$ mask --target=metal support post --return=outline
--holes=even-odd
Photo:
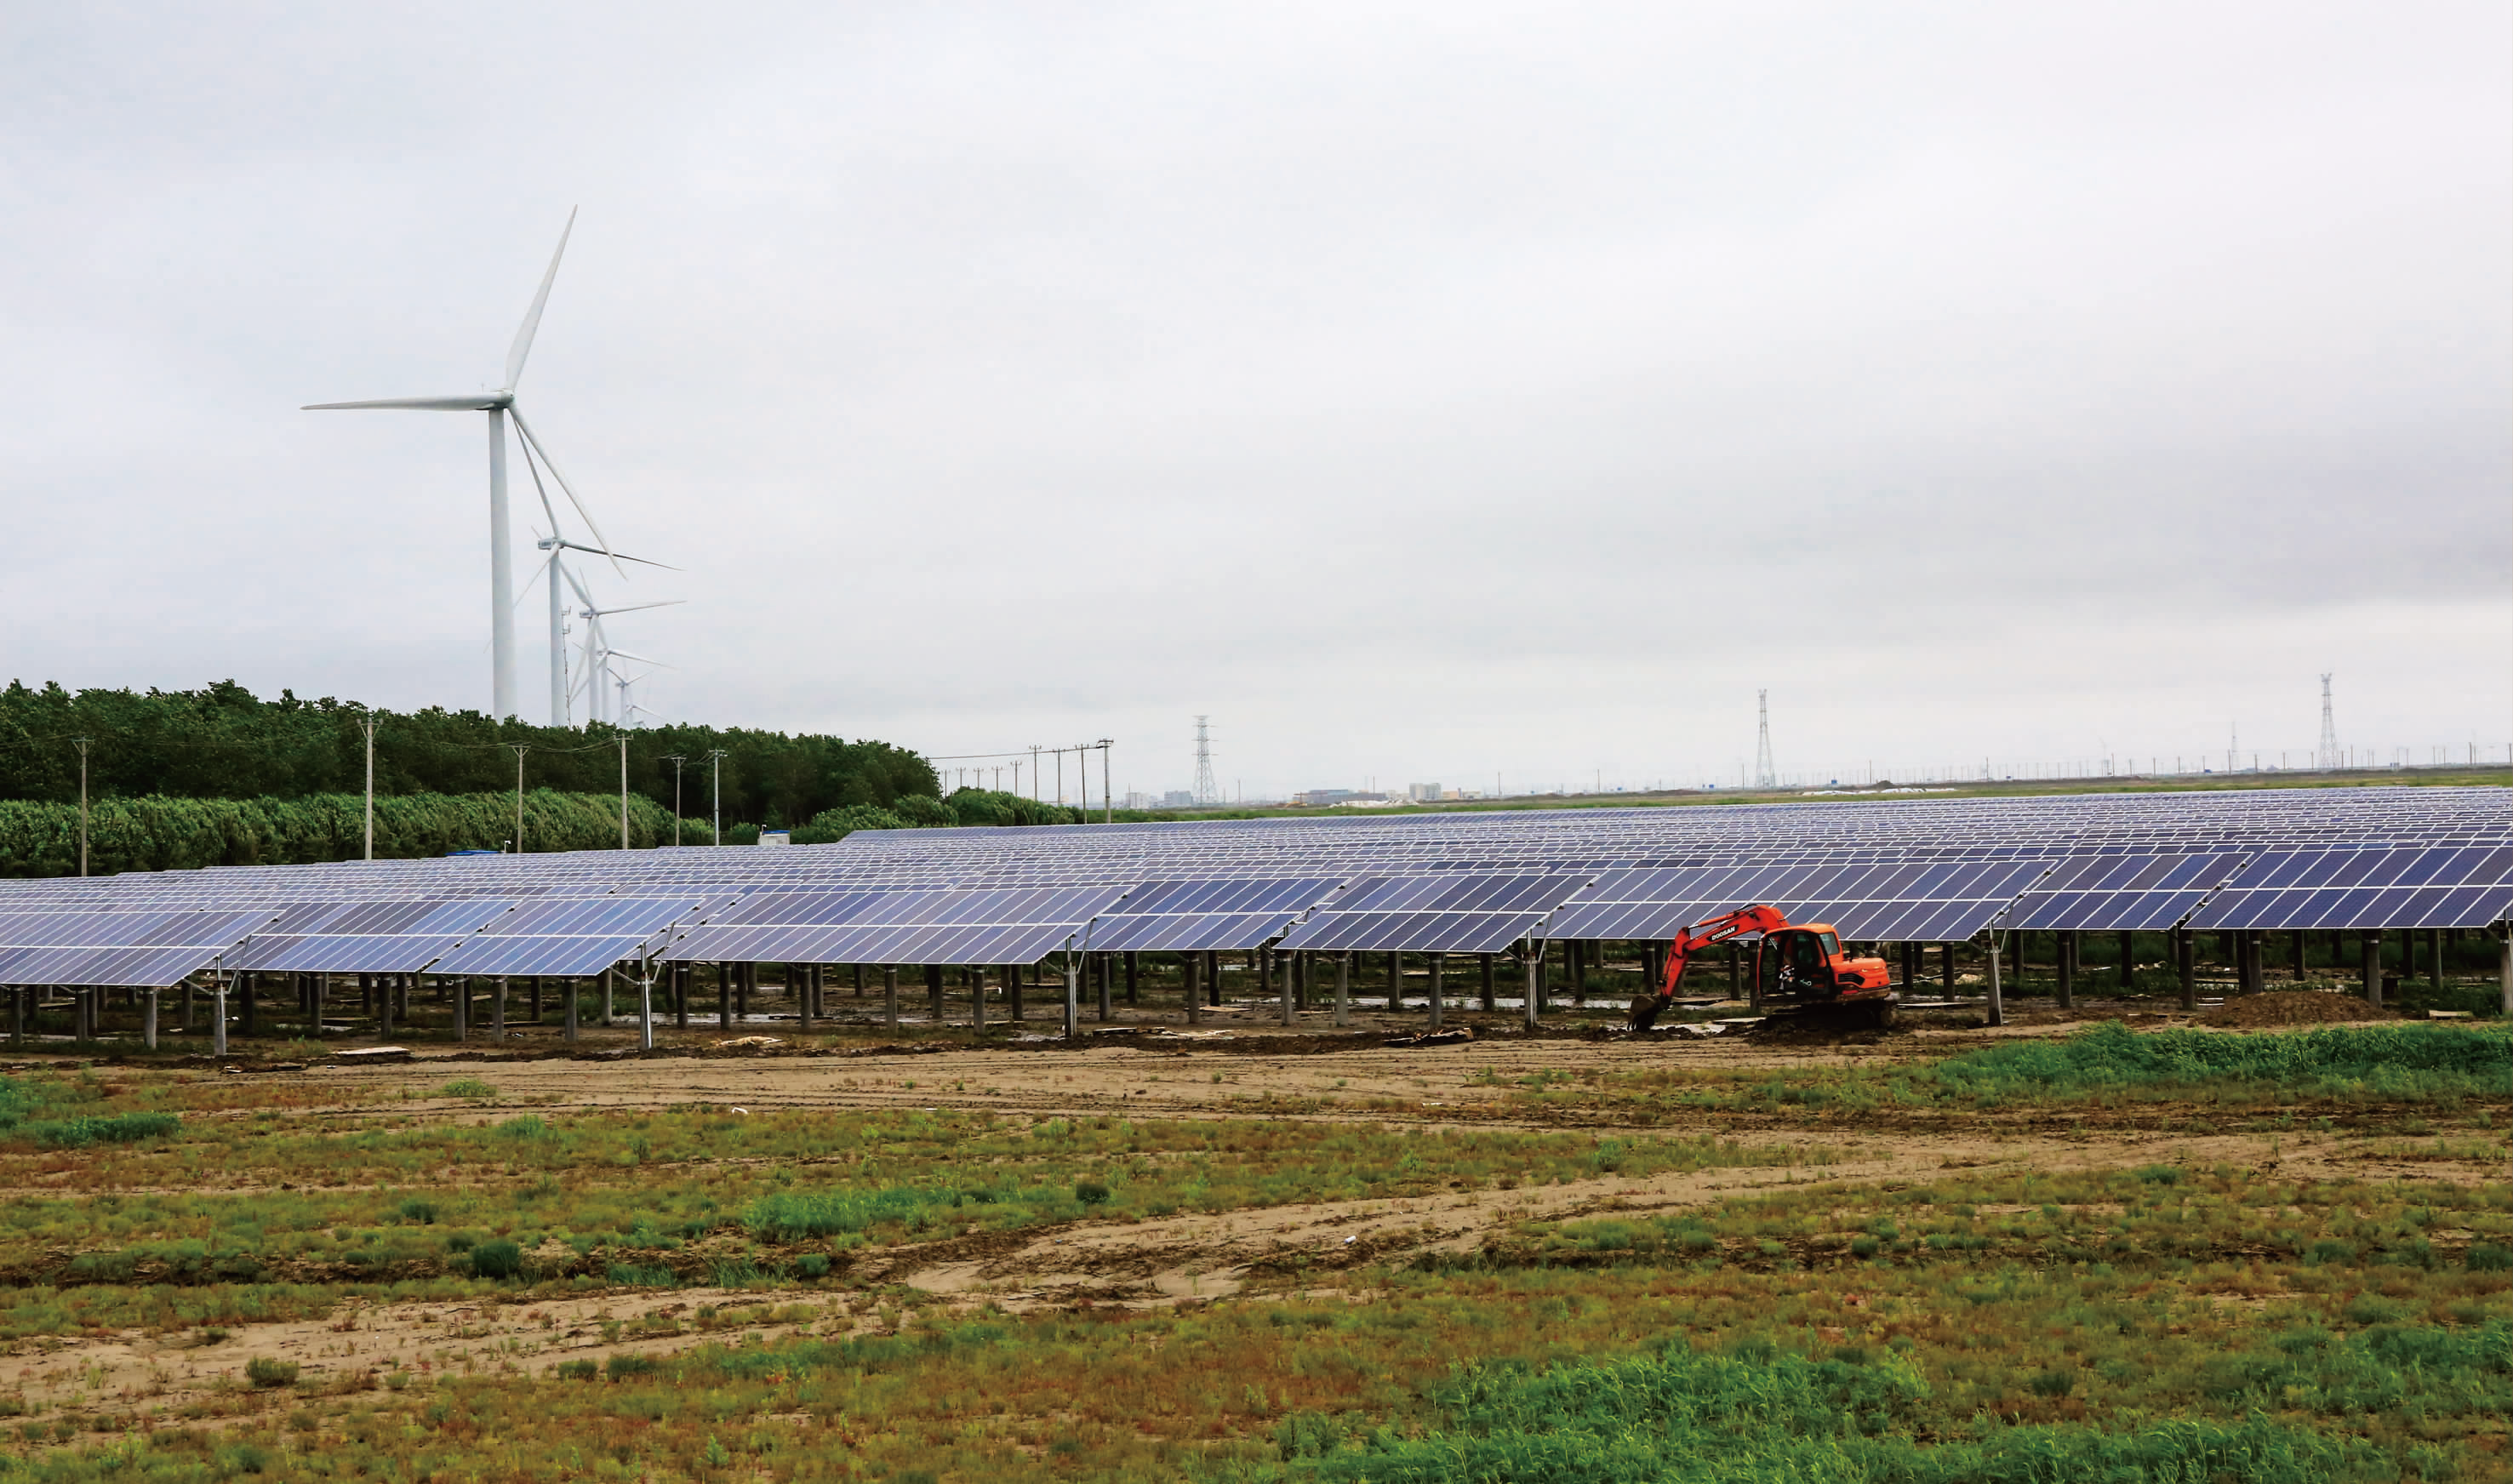
[[[1067,950],[1064,980],[1063,1035],[1067,1040],[1078,1039],[1080,1008],[1080,954]]]
[[[897,965],[885,965],[884,970],[885,1015],[887,1027],[894,1032],[898,1028],[899,1020],[898,1005],[898,971]]]
[[[1286,952],[1275,955],[1280,967],[1280,982],[1279,1014],[1280,1023],[1287,1027],[1295,1024],[1296,978],[1297,953]]]
[[[1111,1019],[1111,981],[1113,977],[1114,964],[1110,955],[1102,953],[1092,955],[1097,967],[1097,1019],[1103,1024]]]
[[[1536,943],[1529,945],[1530,950],[1524,954],[1524,972],[1525,978],[1523,1010],[1526,1028],[1533,1032],[1539,1025],[1539,1009],[1542,998],[1542,985],[1545,943]]]
[[[799,1029],[807,1034],[811,1031],[817,1005],[820,969],[817,964],[801,968],[799,984],[795,983],[798,973],[797,966],[789,964],[787,968],[789,987],[795,990]]]
[[[379,977],[377,1004],[379,1041],[391,1040],[395,1001],[401,977],[396,975]],[[190,1020],[186,1004],[186,1023]]]
[[[1480,1010],[1486,1014],[1493,1014],[1496,1009],[1496,955],[1487,951],[1479,955],[1480,981]]]
[[[143,1043],[146,1049],[154,1050],[158,1047],[159,990],[155,985],[145,988],[145,997],[143,1009]]]
[[[985,968],[981,964],[971,968],[972,1019],[973,1030],[981,1036],[986,1024],[984,1004],[985,983]]]
[[[575,978],[562,979],[564,1005],[564,1041],[574,1043],[578,1039],[579,1020],[579,987]]]
[[[2058,941],[2055,947],[2056,999],[2057,1007],[2062,1010],[2074,1009],[2075,941],[2078,935],[2073,931],[2062,931],[2056,935]]]
[[[222,973],[214,981],[213,1003],[213,1055],[223,1058],[228,1053],[227,980]]]
[[[1435,952],[1428,955],[1428,1004],[1427,1028],[1434,1033],[1441,1028],[1445,997],[1443,976],[1445,954]]]
[[[1139,952],[1129,949],[1124,955],[1125,986],[1125,1002],[1132,1009],[1138,1005]]]
[[[1350,978],[1353,954],[1346,950],[1336,956],[1336,975],[1334,1023],[1340,1028],[1350,1024],[1349,1007]]]
[[[929,965],[925,967],[929,1006],[929,1018],[937,1026],[942,1023],[945,990],[943,967],[939,965]]]
[[[1187,1024],[1194,1025],[1202,1023],[1203,993],[1200,981],[1204,958],[1202,953],[1183,954],[1181,965],[1182,983],[1182,997]],[[2513,988],[2508,988],[2508,995],[2513,995]]]
[[[1994,932],[1988,936],[1986,952],[1987,982],[1987,1023],[1991,1026],[2003,1026],[2004,1020],[1998,939]]]
[[[2379,1008],[2382,1003],[2382,934],[2376,930],[2363,934],[2363,957],[2364,996],[2368,1004]]]
[[[471,980],[467,977],[456,977],[451,982],[454,1036],[458,1043],[467,1041],[471,989]],[[248,1005],[251,996],[248,989]]]
[[[2499,929],[2499,974],[2500,1013],[2513,1018],[2513,928]]]
[[[2134,937],[2132,933],[2124,932],[2119,935],[2118,943],[2119,969],[2119,990],[2125,996],[2132,994],[2134,988]]]
[[[639,993],[639,1027],[640,1049],[651,1051],[656,1043],[654,1005],[655,977],[652,960],[643,963],[637,983]]]
[[[2444,932],[2438,928],[2429,931],[2429,958],[2430,985],[2439,992],[2444,983]]]

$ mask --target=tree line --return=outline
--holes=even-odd
[[[362,723],[375,720],[375,791],[379,796],[513,794],[517,782],[514,746],[524,746],[524,788],[614,797],[619,792],[619,736],[626,736],[628,790],[668,812],[675,806],[675,755],[680,756],[678,805],[685,818],[713,817],[719,750],[723,821],[772,828],[800,824],[829,811],[858,807],[896,810],[904,798],[939,802],[939,778],[922,756],[883,742],[737,728],[663,726],[626,732],[597,724],[582,729],[551,728],[435,706],[403,714],[329,698],[307,702],[287,691],[267,702],[230,679],[190,691],[69,690],[13,682],[0,696],[0,800],[74,803],[79,796],[79,738],[86,738],[91,798],[291,799],[364,793],[366,742]]]

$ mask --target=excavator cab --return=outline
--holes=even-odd
[[[1782,1000],[1810,1004],[1827,1004],[1891,999],[1890,970],[1882,959],[1854,957],[1844,950],[1837,931],[1825,923],[1784,928],[1766,935],[1761,943],[1761,981],[1770,995]]]

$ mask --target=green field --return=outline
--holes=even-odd
[[[0,1083],[0,1332],[17,1374],[0,1468],[33,1479],[319,1479],[2313,1480],[2503,1479],[2513,1408],[2513,1033],[2388,1023],[2271,1034],[2093,1027],[2054,1037],[1864,1056],[1665,1055],[1572,1043],[1271,1061],[1209,1054],[945,1052],[877,1068],[822,1062],[444,1064],[254,1077],[142,1066],[25,1065]],[[1110,1104],[1138,1081],[1174,1099],[1159,1109]],[[693,1091],[738,1081],[756,1107]]]

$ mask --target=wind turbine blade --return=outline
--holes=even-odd
[[[569,549],[606,554],[617,560],[639,563],[676,572],[685,570],[670,565],[622,553],[601,553],[601,548],[574,542],[561,538],[561,542]]]
[[[608,652],[610,658],[622,659],[645,664],[651,664],[662,668],[673,668],[671,665],[630,653],[614,649]]]
[[[549,521],[552,537],[557,539],[561,546],[570,545],[559,533],[559,526],[539,474],[530,442],[526,441],[523,446],[528,473],[531,477],[545,514]]]
[[[686,603],[689,600],[661,600],[653,602],[602,609],[598,611],[604,616],[640,611],[666,606],[674,606]]]
[[[505,367],[504,388],[510,392],[517,383],[525,364],[577,215],[577,209],[573,207],[560,240],[526,316],[510,348]]]
[[[573,570],[562,567],[561,571],[566,578],[570,586],[585,606],[587,614],[592,616],[595,631],[599,630],[599,611],[578,578]]]
[[[302,406],[299,410],[391,410],[478,411],[492,410],[504,404],[497,394],[476,394],[471,395],[377,399]]]
[[[624,574],[597,523],[522,416],[519,407],[510,406],[509,411],[519,434],[538,457],[595,537],[601,551],[612,563],[617,573],[624,579]]]

